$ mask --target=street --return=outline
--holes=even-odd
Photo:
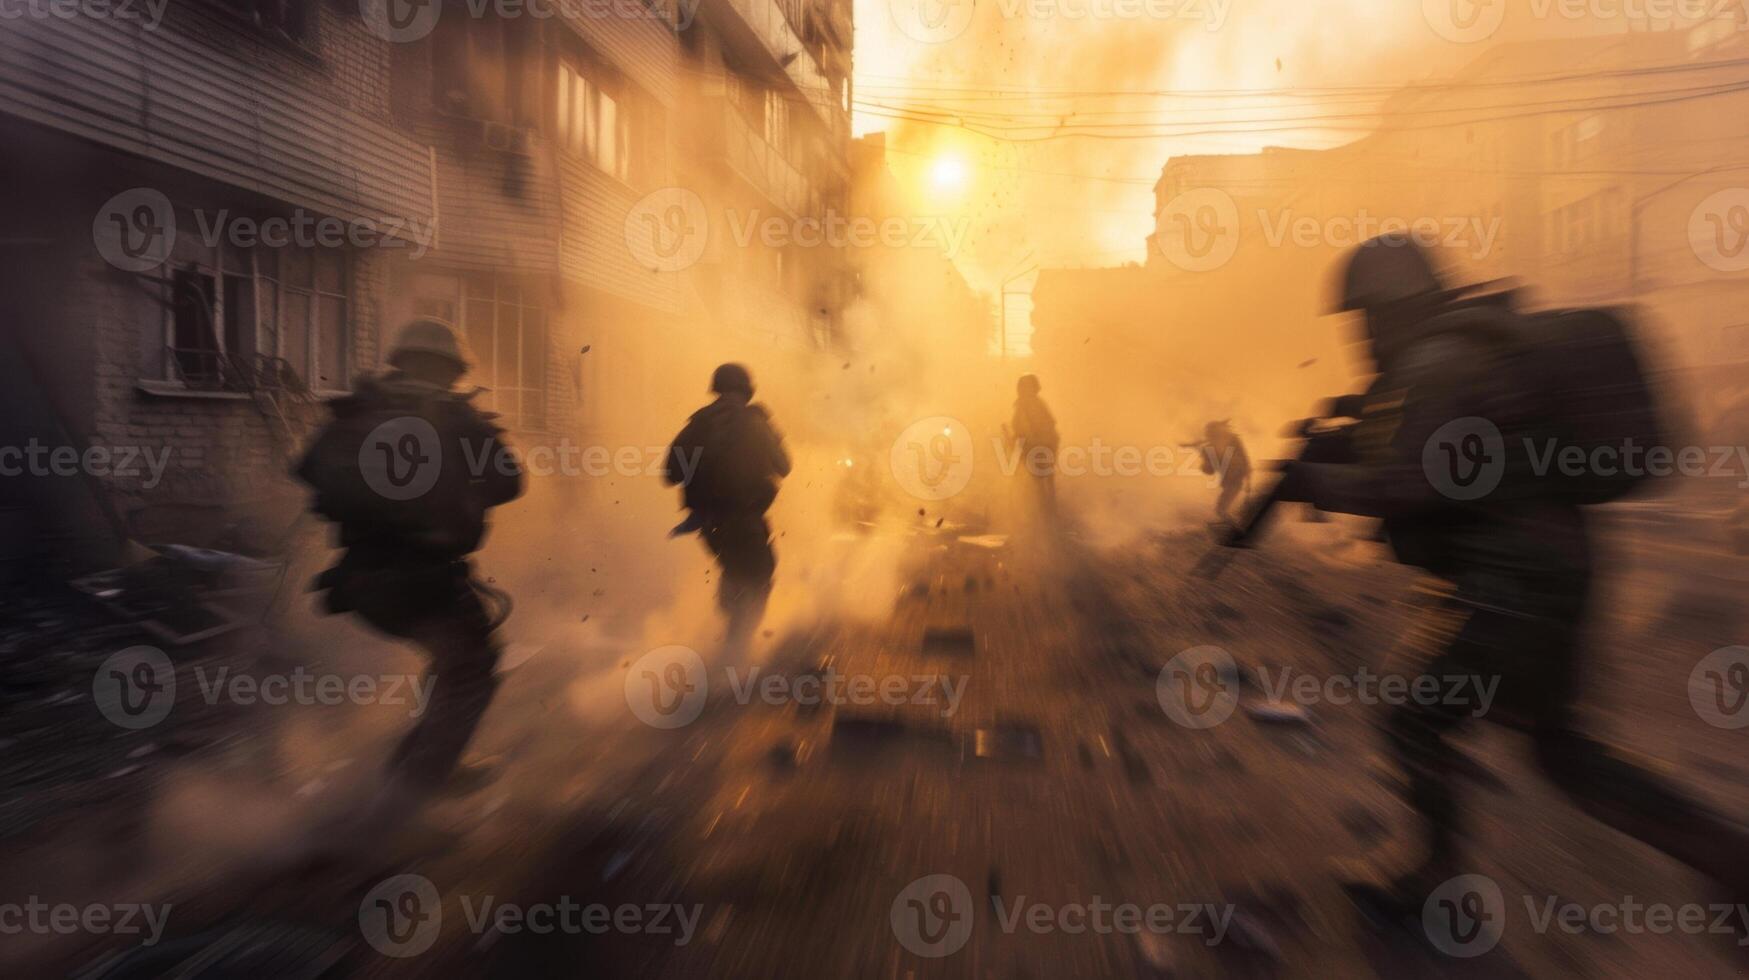
[[[1466,740],[1482,867],[1507,899],[1500,945],[1474,959],[1440,957],[1411,928],[1367,922],[1338,886],[1367,853],[1403,853],[1409,817],[1375,728],[1390,688],[1378,685],[1411,622],[1417,581],[1338,525],[1286,525],[1260,551],[1241,554],[1215,583],[1186,577],[1208,544],[1201,529],[1151,532],[1117,549],[1092,546],[1079,533],[1002,535],[925,521],[833,541],[843,559],[901,542],[901,583],[881,616],[823,618],[774,631],[740,664],[704,649],[685,677],[671,673],[672,649],[626,653],[602,673],[599,651],[542,651],[511,670],[473,750],[502,770],[496,783],[435,806],[390,849],[328,865],[278,860],[276,842],[297,829],[279,792],[336,770],[289,721],[272,749],[259,733],[224,736],[107,785],[145,798],[146,822],[120,821],[115,798],[92,797],[67,821],[8,842],[14,868],[51,868],[78,849],[92,857],[63,866],[64,898],[151,894],[172,910],[162,943],[130,949],[119,939],[43,944],[38,963],[120,977],[227,968],[260,976],[334,975],[891,976],[1541,976],[1556,971],[1625,978],[1660,969],[1727,976],[1732,936],[1568,930],[1544,911],[1571,904],[1709,905],[1719,900],[1680,866],[1588,820],[1536,774],[1515,735],[1484,725]],[[1692,662],[1729,638],[1743,566],[1733,555],[1701,552],[1677,574],[1637,557],[1615,562],[1601,613],[1591,716],[1606,736],[1651,757],[1727,813],[1749,813],[1749,795],[1731,733],[1702,723],[1685,693]],[[1228,651],[1242,673],[1231,714],[1179,724],[1161,670],[1179,651],[1212,646]],[[402,932],[370,926],[372,902],[418,879],[430,897]],[[395,721],[364,737],[345,721],[358,760],[385,752]],[[1630,523],[1604,538],[1613,554],[1638,555],[1648,542]],[[236,798],[219,817],[194,816],[185,801],[221,791]],[[237,789],[277,765],[255,801]],[[1291,690],[1289,711],[1256,711]],[[172,841],[178,813],[200,822]]]

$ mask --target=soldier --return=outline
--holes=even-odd
[[[1008,433],[1023,469],[1030,479],[1026,481],[1032,493],[1031,498],[1040,513],[1048,518],[1054,517],[1056,508],[1054,480],[1056,458],[1060,443],[1054,416],[1040,396],[1041,384],[1035,375],[1027,374],[1018,379],[1011,426]]]
[[[712,375],[711,390],[718,398],[692,415],[671,446],[663,479],[670,485],[682,485],[683,505],[691,512],[675,533],[698,531],[721,567],[717,602],[728,616],[730,644],[744,643],[761,619],[770,591],[776,563],[766,513],[792,466],[782,439],[762,405],[751,402],[755,387],[747,369],[738,363],[721,364]]]
[[[523,477],[490,416],[471,405],[473,395],[453,389],[470,364],[463,341],[447,323],[421,318],[404,327],[389,357],[390,371],[361,381],[354,393],[331,404],[333,419],[317,434],[296,475],[316,490],[315,511],[338,525],[344,557],[315,581],[330,613],[356,612],[367,624],[391,636],[412,641],[426,652],[433,691],[425,713],[397,747],[388,765],[388,784],[369,815],[386,820],[446,785],[498,686],[494,675],[501,651],[493,633],[508,612],[507,599],[474,580],[469,555],[482,544],[488,510],[519,496]],[[497,615],[489,610],[482,591],[500,599]]]
[[[1209,475],[1218,475],[1221,492],[1215,505],[1215,513],[1220,524],[1231,526],[1236,524],[1230,508],[1249,487],[1251,468],[1249,457],[1242,440],[1232,429],[1228,420],[1216,420],[1205,424],[1205,441],[1200,444],[1202,473]]]
[[[1736,901],[1749,883],[1749,834],[1580,731],[1574,716],[1580,681],[1587,665],[1579,634],[1591,600],[1593,554],[1584,511],[1575,501],[1550,494],[1507,493],[1459,503],[1437,489],[1423,467],[1423,446],[1447,422],[1487,415],[1523,396],[1522,387],[1489,368],[1489,340],[1430,322],[1453,303],[1428,255],[1402,236],[1381,236],[1356,249],[1344,272],[1340,310],[1363,312],[1365,336],[1379,373],[1367,396],[1343,398],[1329,413],[1356,416],[1372,431],[1387,433],[1355,463],[1291,463],[1284,472],[1284,499],[1310,502],[1321,510],[1379,517],[1398,560],[1421,567],[1449,583],[1450,593],[1429,615],[1427,626],[1437,651],[1423,672],[1440,680],[1438,704],[1415,698],[1393,710],[1386,727],[1389,750],[1408,777],[1410,801],[1426,833],[1426,852],[1381,890],[1356,882],[1355,893],[1396,913],[1418,912],[1432,888],[1469,870],[1455,776],[1463,760],[1446,740],[1485,705],[1478,696],[1480,681],[1499,680],[1491,718],[1529,729],[1541,770],[1587,813],[1722,882]]]

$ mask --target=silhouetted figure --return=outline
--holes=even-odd
[[[429,658],[430,704],[389,760],[387,784],[367,819],[389,820],[446,784],[496,691],[495,669],[501,652],[493,633],[508,609],[501,595],[474,581],[470,557],[484,538],[487,511],[520,495],[523,477],[491,416],[471,405],[472,395],[452,388],[469,366],[464,343],[447,323],[417,319],[403,330],[389,357],[390,372],[362,380],[353,394],[331,403],[332,419],[316,436],[295,474],[316,490],[314,510],[338,525],[343,558],[315,581],[330,613],[354,612],[376,629],[419,645]],[[481,591],[499,596],[501,609],[494,615]]]
[[[1035,375],[1027,374],[1018,379],[1012,418],[1008,433],[1012,445],[1017,453],[1023,475],[1022,481],[1028,488],[1030,502],[1043,517],[1052,518],[1056,515],[1055,470],[1060,442],[1054,416],[1040,396],[1042,386]]]
[[[1593,553],[1584,510],[1573,498],[1535,490],[1457,499],[1424,468],[1424,447],[1447,422],[1509,413],[1535,385],[1496,369],[1494,339],[1482,326],[1494,313],[1445,289],[1428,255],[1402,237],[1383,236],[1356,249],[1344,272],[1341,309],[1364,313],[1366,338],[1379,373],[1366,395],[1339,398],[1329,414],[1359,417],[1362,430],[1383,435],[1361,441],[1358,463],[1292,463],[1283,475],[1292,489],[1284,499],[1306,501],[1323,510],[1379,517],[1398,560],[1421,567],[1448,582],[1452,593],[1429,612],[1423,631],[1431,658],[1424,673],[1441,679],[1441,698],[1411,699],[1393,710],[1386,725],[1390,750],[1409,778],[1411,803],[1423,822],[1427,848],[1419,864],[1393,880],[1388,894],[1406,910],[1419,910],[1430,889],[1454,875],[1477,870],[1467,857],[1456,777],[1462,759],[1447,739],[1482,707],[1476,683],[1497,677],[1499,684],[1488,718],[1528,729],[1541,770],[1589,814],[1724,883],[1738,897],[1749,882],[1749,834],[1577,729],[1574,709],[1587,666],[1580,635],[1591,597]],[[1441,316],[1463,304],[1464,317]],[[1496,315],[1513,316],[1509,304]]]
[[[670,485],[681,485],[683,506],[691,513],[674,533],[698,531],[721,567],[717,601],[728,616],[730,644],[745,642],[762,617],[776,565],[766,513],[792,466],[783,442],[764,407],[751,401],[755,389],[747,368],[733,363],[717,367],[710,386],[718,398],[692,415],[671,446],[663,479]]]
[[[1218,475],[1220,490],[1215,506],[1216,519],[1227,526],[1236,523],[1231,508],[1249,488],[1251,465],[1247,451],[1239,435],[1232,430],[1228,420],[1216,420],[1205,424],[1205,441],[1200,444],[1201,470],[1206,475]]]

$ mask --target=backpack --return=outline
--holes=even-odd
[[[1646,373],[1636,329],[1625,309],[1593,308],[1517,313],[1493,299],[1441,314],[1448,329],[1482,336],[1497,354],[1499,374],[1511,390],[1493,394],[1482,414],[1498,421],[1508,449],[1506,488],[1522,496],[1563,499],[1582,505],[1603,504],[1654,488],[1670,469],[1647,467],[1646,451],[1658,447],[1671,452],[1669,432],[1653,386]]]
[[[695,469],[684,486],[684,505],[697,509],[753,509],[763,512],[775,499],[777,484],[771,462],[769,426],[764,409],[756,405],[714,405],[696,414],[676,440],[674,449],[696,459]]]
[[[485,508],[471,488],[470,454],[482,455],[481,446],[468,443],[480,418],[463,396],[445,392],[410,391],[371,385],[332,404],[333,419],[315,436],[295,474],[316,491],[315,511],[342,526],[343,540],[401,540],[418,549],[462,555],[477,547],[483,533]]]

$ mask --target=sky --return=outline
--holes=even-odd
[[[1104,266],[1143,261],[1153,210],[1152,184],[1172,154],[1254,152],[1266,145],[1317,147],[1345,142],[1360,135],[1285,123],[1287,117],[1367,112],[1390,88],[1451,72],[1502,41],[1669,26],[1640,14],[1646,4],[1666,4],[1680,26],[1708,13],[1720,0],[1522,0],[1236,0],[856,0],[855,132],[888,132],[889,163],[902,185],[917,188],[919,212],[951,211],[971,217],[971,232],[954,258],[973,286],[993,293],[1008,276],[1031,266]],[[1101,123],[1104,138],[1064,137],[1053,126]],[[1028,123],[999,139],[967,130]],[[1160,124],[1176,125],[1179,135],[1157,135]],[[943,166],[959,180],[933,179]]]

